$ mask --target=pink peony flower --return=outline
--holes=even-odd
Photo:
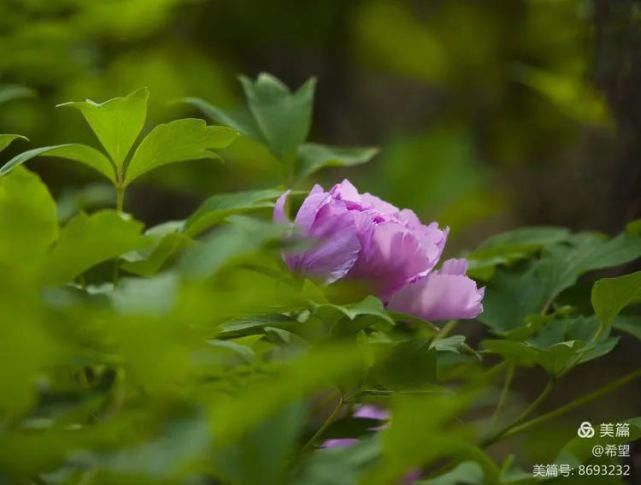
[[[317,241],[312,247],[301,251],[292,251],[284,253],[284,260],[291,270],[302,275],[322,280],[329,284],[341,279],[365,280],[390,309],[415,315],[426,320],[471,319],[482,313],[483,288],[478,289],[476,283],[466,276],[467,262],[463,259],[451,259],[444,262],[440,270],[435,270],[446,243],[448,228],[440,229],[437,223],[423,225],[413,211],[406,209],[401,210],[371,194],[360,194],[349,181],[345,180],[326,193],[320,185],[315,185],[302,204],[292,225],[295,235]],[[285,205],[289,194],[288,190],[277,200],[274,210],[274,222],[291,224],[285,213]]]

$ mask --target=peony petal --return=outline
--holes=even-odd
[[[424,248],[414,234],[399,223],[390,221],[377,224],[367,223],[361,213],[357,222],[362,250],[358,260],[349,276],[369,282],[381,298],[386,299],[395,290],[413,278],[429,269],[433,264]]]
[[[295,219],[295,223],[299,231],[303,236],[307,236],[313,224],[320,209],[325,205],[331,201],[331,196],[322,189],[319,185],[315,185],[311,192],[305,199],[300,207]]]
[[[335,185],[330,192],[331,196],[337,200],[343,201],[349,209],[361,209],[361,197],[354,185],[349,180],[345,179],[340,183]]]
[[[468,263],[466,259],[463,258],[459,259],[450,259],[445,261],[439,271],[440,274],[461,275],[465,275],[467,269]]]
[[[291,191],[287,190],[278,198],[275,204],[273,214],[273,220],[275,223],[282,224],[289,223],[290,221],[285,211],[285,206],[289,195]]]
[[[384,216],[394,216],[399,213],[399,209],[395,206],[369,193],[365,193],[361,195],[361,199],[364,205],[378,212]]]
[[[306,235],[317,243],[311,248],[299,253],[288,254],[284,257],[291,269],[305,275],[322,279],[329,284],[345,276],[352,268],[358,257],[361,247],[353,217],[341,201],[332,201],[322,206],[317,213],[314,223]]]
[[[456,319],[469,319],[477,317],[483,310],[482,301],[484,294],[484,288],[478,289],[476,283],[466,276],[459,274],[448,274],[433,272],[403,287],[393,294],[388,304],[390,309],[414,315],[426,320],[433,321]],[[449,263],[448,269],[460,270],[459,263]]]

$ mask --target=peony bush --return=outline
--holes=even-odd
[[[579,438],[576,431],[585,420],[598,419],[627,424],[629,433],[612,437],[607,443],[629,446],[641,437],[641,419],[631,406],[611,409],[592,419],[584,408],[620,391],[641,377],[639,362],[630,362],[628,371],[560,403],[555,393],[572,383],[576,368],[614,356],[622,339],[641,338],[641,272],[626,272],[624,266],[641,258],[641,223],[632,222],[616,237],[555,227],[522,228],[493,236],[474,249],[445,259],[448,230],[435,222],[424,224],[411,209],[401,209],[342,180],[328,191],[308,181],[318,170],[364,164],[377,154],[373,147],[338,147],[308,142],[315,84],[312,79],[293,92],[273,76],[262,74],[256,79],[241,78],[247,104],[231,113],[198,98],[182,100],[205,117],[174,120],[149,128],[146,122],[148,92],[145,88],[100,104],[90,100],[63,104],[79,111],[97,140],[94,146],[72,142],[29,149],[4,162],[0,172],[0,479],[3,483],[76,483],[389,484],[396,483],[467,484],[530,483],[541,463],[572,466],[576,477],[591,464],[621,466],[611,480],[632,480],[632,458],[594,455],[590,451],[603,437]],[[188,217],[147,228],[127,211],[128,189],[164,165],[206,159],[217,164],[237,142],[255,144],[275,159],[282,186],[211,195]],[[92,210],[58,203],[30,164],[57,163],[59,158],[82,164],[112,185],[111,206]],[[520,451],[536,440],[546,440],[536,463],[522,459]],[[20,135],[0,135],[0,149],[20,139]]]

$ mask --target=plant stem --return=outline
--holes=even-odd
[[[509,425],[488,439],[482,442],[481,447],[486,447],[498,441],[508,434],[514,428],[524,421],[529,415],[537,409],[540,404],[544,401],[554,388],[555,383],[555,379],[551,378],[539,395],[515,420]]]
[[[116,188],[116,210],[119,212],[123,212],[124,202],[124,187],[117,185]]]
[[[514,425],[503,434],[503,436],[509,436],[523,431],[531,427],[562,415],[572,410],[597,399],[604,395],[614,391],[634,380],[641,377],[641,369],[638,369],[608,384],[605,385],[596,390],[569,403],[557,409],[544,414],[524,423]]]
[[[499,416],[507,400],[514,375],[516,366],[511,362],[508,367],[504,383],[500,397],[495,410],[492,417],[493,424]]]
[[[314,434],[307,442],[304,446],[302,450],[304,452],[308,450],[324,433],[328,428],[336,419],[339,413],[343,406],[344,402],[342,394],[339,398],[338,403],[334,409],[323,423]]]
[[[448,323],[443,326],[434,338],[434,340],[439,340],[444,338],[448,336],[451,331],[458,325],[458,321],[456,320],[450,320]]]

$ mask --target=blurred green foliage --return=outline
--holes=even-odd
[[[641,435],[633,382],[641,376],[635,360],[641,339],[639,272],[618,276],[623,266],[641,257],[639,221],[615,237],[557,227],[528,227],[492,235],[503,228],[532,222],[617,230],[631,210],[610,211],[597,184],[607,155],[627,148],[615,135],[619,120],[594,75],[600,2],[587,0],[294,2],[290,0],[217,2],[202,0],[11,0],[0,4],[0,141],[3,163],[0,179],[0,483],[91,483],[390,484],[415,475],[417,483],[445,484],[530,483],[533,460],[550,463],[605,463],[590,456],[591,441],[576,440],[576,426],[591,412],[590,419],[631,423],[630,443]],[[280,260],[284,232],[269,222],[271,209],[286,185],[296,201],[315,180],[335,180],[345,166],[371,192],[451,227],[455,252],[468,245],[471,275],[487,287],[484,314],[475,322],[440,326],[385,311],[382,301],[351,288],[324,288],[292,277]],[[390,411],[390,423],[352,416],[365,403]],[[356,439],[348,448],[322,448],[328,438]],[[69,102],[82,116],[58,104]]]

